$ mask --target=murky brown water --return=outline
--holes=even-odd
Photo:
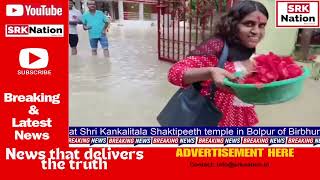
[[[156,27],[149,26],[143,30],[142,28],[113,25],[109,34],[110,52],[110,58],[104,58],[101,49],[96,57],[91,56],[87,34],[79,28],[80,37],[79,48],[79,52],[77,56],[70,56],[69,64],[70,76],[70,125],[120,126],[157,126],[156,116],[177,88],[167,82],[167,72],[171,64],[157,60],[157,40]],[[316,81],[309,79],[305,84],[305,88],[301,96],[289,102],[277,105],[267,106],[258,106],[257,111],[260,118],[260,125],[264,126],[315,125],[320,126],[320,81]]]

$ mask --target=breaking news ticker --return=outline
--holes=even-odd
[[[0,1],[1,31],[0,37],[3,60],[0,82],[0,104],[1,108],[0,168],[4,178],[24,178],[41,179],[51,177],[64,179],[109,178],[149,179],[155,176],[162,178],[196,178],[221,177],[228,178],[249,176],[253,177],[302,178],[315,177],[320,159],[320,133],[318,83],[319,23],[320,1],[278,0],[206,0],[202,1],[188,0],[175,1],[167,0],[45,0],[20,1],[14,0]],[[237,92],[218,87],[212,100],[223,115],[217,126],[161,126],[156,117],[177,89],[176,85],[186,87],[183,79],[186,72],[198,68],[204,71],[215,64],[216,55],[222,43],[230,44],[228,58],[224,68],[228,74],[248,68],[245,62],[255,54],[270,52],[292,58],[297,64],[311,70],[312,74],[301,81],[299,85],[283,88],[287,99],[264,105],[245,102]],[[277,65],[274,57],[264,69],[265,78],[290,76],[294,66],[286,61]],[[227,42],[206,39],[217,36],[215,27],[220,27],[219,22],[225,20],[224,16],[233,21],[225,31]],[[257,99],[271,98],[274,92],[264,91],[268,85],[255,83],[255,91],[265,92]],[[209,42],[209,46],[202,48],[211,53],[198,59],[200,55],[188,56],[189,53],[196,52],[203,42]],[[209,81],[202,80],[200,93],[205,96],[209,83],[216,79],[210,76]],[[237,41],[229,39],[235,32]],[[309,57],[314,57],[312,61],[306,62]],[[303,45],[309,37],[309,44]]]

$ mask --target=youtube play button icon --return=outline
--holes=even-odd
[[[40,48],[25,48],[20,51],[19,58],[20,65],[22,68],[33,69],[39,69],[47,67],[48,63],[48,53],[46,49]]]
[[[17,4],[10,4],[6,5],[6,16],[23,16],[23,5]]]

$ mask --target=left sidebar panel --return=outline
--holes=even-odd
[[[50,150],[58,148],[63,149],[68,147],[68,45],[68,1],[64,0],[26,0],[22,1],[14,0],[2,0],[0,3],[0,49],[1,53],[0,88],[0,160],[1,172],[11,173],[11,177],[28,177],[27,174],[36,174],[39,176],[49,175],[50,171],[44,171],[42,165],[41,161],[44,157],[49,155]]]

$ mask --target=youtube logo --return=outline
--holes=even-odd
[[[22,68],[33,69],[39,69],[47,67],[48,63],[48,53],[46,49],[38,48],[25,48],[20,51],[19,58],[20,65]]]
[[[10,5],[6,5],[6,16],[23,16],[24,9],[23,5],[17,4],[8,4]]]
[[[6,16],[48,16],[62,16],[62,7],[57,7],[53,5],[33,5],[11,4],[7,4],[6,7]]]

